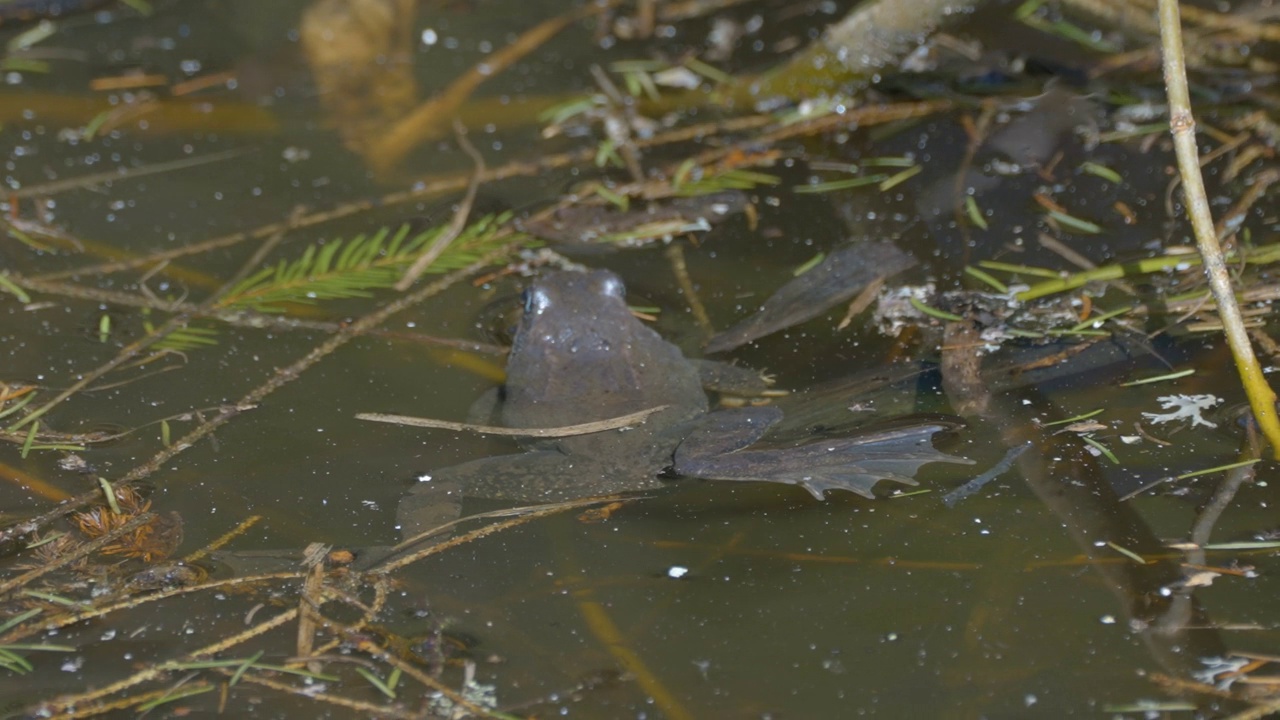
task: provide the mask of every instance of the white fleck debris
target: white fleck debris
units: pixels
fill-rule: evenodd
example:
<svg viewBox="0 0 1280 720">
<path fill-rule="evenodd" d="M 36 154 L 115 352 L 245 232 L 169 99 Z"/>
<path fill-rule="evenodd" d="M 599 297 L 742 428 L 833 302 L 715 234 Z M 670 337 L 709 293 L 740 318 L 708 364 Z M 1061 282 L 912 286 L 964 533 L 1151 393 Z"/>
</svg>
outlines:
<svg viewBox="0 0 1280 720">
<path fill-rule="evenodd" d="M 1199 659 L 1204 669 L 1191 673 L 1195 679 L 1206 684 L 1213 684 L 1218 688 L 1225 690 L 1230 688 L 1231 684 L 1240 677 L 1240 672 L 1251 660 L 1244 658 L 1236 658 L 1208 657 Z M 1218 679 L 1219 674 L 1226 676 Z"/>
<path fill-rule="evenodd" d="M 310 159 L 311 155 L 310 149 L 291 146 L 284 148 L 281 154 L 282 159 L 289 163 L 298 163 Z"/>
<path fill-rule="evenodd" d="M 655 73 L 652 77 L 655 84 L 668 87 L 692 90 L 698 88 L 702 82 L 702 78 L 690 70 L 684 67 L 674 67 Z"/>
<path fill-rule="evenodd" d="M 903 286 L 883 289 L 878 297 L 873 319 L 883 334 L 896 337 L 907 325 L 917 325 L 925 319 L 924 314 L 911 304 L 912 298 L 922 304 L 936 293 L 936 288 L 931 282 L 918 286 Z"/>
<path fill-rule="evenodd" d="M 1100 618 L 1100 623 L 1110 625 L 1117 623 L 1116 618 L 1112 615 L 1105 615 Z"/>
<path fill-rule="evenodd" d="M 689 570 L 688 568 L 684 566 L 675 565 L 668 568 L 666 572 L 667 577 L 674 579 L 679 579 L 683 578 L 688 574 Z"/>
<path fill-rule="evenodd" d="M 475 663 L 468 660 L 464 670 L 464 679 L 461 695 L 463 699 L 486 710 L 495 710 L 499 704 L 495 685 L 482 684 L 475 681 Z M 462 717 L 461 708 L 456 705 L 453 699 L 437 692 L 430 697 L 429 705 L 434 715 L 442 717 Z"/>
<path fill-rule="evenodd" d="M 1168 413 L 1141 413 L 1144 417 L 1154 423 L 1160 424 L 1180 419 L 1190 419 L 1192 426 L 1201 425 L 1211 428 L 1216 428 L 1217 424 L 1204 419 L 1201 415 L 1202 411 L 1210 409 L 1220 403 L 1222 399 L 1210 394 L 1192 395 L 1180 395 L 1161 396 L 1157 399 L 1162 409 L 1175 411 Z"/>
</svg>

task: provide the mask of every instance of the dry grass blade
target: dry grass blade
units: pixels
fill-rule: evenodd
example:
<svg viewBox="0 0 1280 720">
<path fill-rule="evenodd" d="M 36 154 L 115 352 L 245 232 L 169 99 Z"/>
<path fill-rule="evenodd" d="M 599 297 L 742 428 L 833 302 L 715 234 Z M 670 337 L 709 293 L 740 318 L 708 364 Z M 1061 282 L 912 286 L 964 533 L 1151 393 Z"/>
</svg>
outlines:
<svg viewBox="0 0 1280 720">
<path fill-rule="evenodd" d="M 375 413 L 361 413 L 354 417 L 362 420 L 407 426 L 450 430 L 495 435 L 525 437 L 567 437 L 623 428 L 642 423 L 651 415 L 668 408 L 668 405 L 660 405 L 625 415 L 604 420 L 559 427 L 543 428 L 515 428 L 469 424 L 409 416 Z"/>
<path fill-rule="evenodd" d="M 524 524 L 533 520 L 579 508 L 608 503 L 637 499 L 640 495 L 619 496 L 614 495 L 588 498 L 556 504 L 521 507 L 468 516 L 445 524 L 407 539 L 394 547 L 392 555 L 376 564 L 369 570 L 373 573 L 388 574 L 427 557 L 496 533 Z M 416 545 L 427 539 L 451 529 L 462 522 L 502 517 L 509 517 L 514 514 L 519 516 L 474 530 L 467 533 L 403 555 L 399 553 Z"/>
</svg>

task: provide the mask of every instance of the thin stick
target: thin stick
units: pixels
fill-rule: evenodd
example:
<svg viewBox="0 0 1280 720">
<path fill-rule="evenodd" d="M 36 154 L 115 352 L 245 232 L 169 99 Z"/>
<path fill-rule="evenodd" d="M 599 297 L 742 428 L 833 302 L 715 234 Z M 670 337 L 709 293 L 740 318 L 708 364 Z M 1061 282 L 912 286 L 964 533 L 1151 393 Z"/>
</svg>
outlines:
<svg viewBox="0 0 1280 720">
<path fill-rule="evenodd" d="M 713 324 L 706 309 L 699 296 L 689 273 L 682 244 L 673 243 L 667 249 L 666 254 L 675 277 L 680 287 L 686 302 L 694 318 L 706 338 L 715 332 Z"/>
<path fill-rule="evenodd" d="M 394 287 L 399 291 L 406 291 L 446 250 L 465 228 L 475 201 L 481 181 L 487 170 L 483 157 L 468 140 L 466 130 L 455 117 L 454 126 L 458 144 L 472 160 L 475 168 L 463 199 L 459 204 L 449 224 L 431 244 L 414 262 Z"/>
<path fill-rule="evenodd" d="M 409 416 L 375 413 L 359 413 L 355 417 L 362 420 L 408 426 L 450 430 L 495 435 L 525 437 L 564 437 L 588 434 L 627 427 L 641 423 L 651 415 L 669 407 L 669 405 L 661 405 L 624 415 L 604 420 L 559 427 L 539 428 L 515 428 L 469 424 Z"/>
<path fill-rule="evenodd" d="M 120 601 L 97 607 L 50 617 L 37 622 L 25 623 L 12 629 L 0 637 L 0 644 L 11 644 L 39 633 L 56 630 L 108 615 L 119 610 L 132 609 L 173 597 L 232 588 L 252 587 L 263 583 L 276 582 L 294 582 L 303 576 L 302 571 L 294 572 L 251 575 L 212 581 L 193 586 L 176 587 L 141 596 L 126 597 Z"/>
<path fill-rule="evenodd" d="M 1260 429 L 1272 447 L 1273 453 L 1280 453 L 1280 421 L 1276 413 L 1276 396 L 1264 377 L 1250 342 L 1233 290 L 1221 247 L 1216 235 L 1201 174 L 1195 136 L 1195 122 L 1190 103 L 1182 45 L 1178 0 L 1159 0 L 1159 10 L 1165 83 L 1170 107 L 1170 124 L 1188 212 L 1208 280 L 1241 381 Z"/>
<path fill-rule="evenodd" d="M 394 547 L 392 554 L 379 561 L 370 569 L 369 573 L 386 575 L 424 558 L 534 520 L 577 508 L 609 502 L 624 502 L 637 496 L 626 497 L 615 495 L 587 498 L 546 505 L 509 509 L 473 515 L 458 519 L 408 538 Z M 518 516 L 479 528 L 403 555 L 398 554 L 429 538 L 463 522 L 507 516 L 520 512 Z"/>
<path fill-rule="evenodd" d="M 109 182 L 131 179 L 223 161 L 248 153 L 251 150 L 242 148 L 208 154 L 203 156 L 156 163 L 135 168 L 121 167 L 109 171 L 68 178 L 52 182 L 28 186 L 8 193 L 10 198 L 46 197 L 70 190 L 89 188 Z"/>
</svg>

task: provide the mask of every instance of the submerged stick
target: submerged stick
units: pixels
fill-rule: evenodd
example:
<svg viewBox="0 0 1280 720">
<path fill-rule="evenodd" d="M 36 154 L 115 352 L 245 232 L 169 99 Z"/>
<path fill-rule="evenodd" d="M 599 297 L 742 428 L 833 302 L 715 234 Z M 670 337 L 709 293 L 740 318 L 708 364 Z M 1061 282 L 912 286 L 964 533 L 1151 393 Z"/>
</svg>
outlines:
<svg viewBox="0 0 1280 720">
<path fill-rule="evenodd" d="M 1248 337 L 1227 270 L 1222 249 L 1216 234 L 1203 182 L 1195 136 L 1195 122 L 1190 103 L 1182 44 L 1178 0 L 1159 0 L 1159 8 L 1164 74 L 1170 109 L 1170 127 L 1183 186 L 1187 213 L 1192 225 L 1197 245 L 1235 363 L 1254 415 L 1262 432 L 1272 447 L 1273 453 L 1280 454 L 1280 421 L 1276 413 L 1276 395 L 1265 379 Z"/>
<path fill-rule="evenodd" d="M 1032 447 L 1033 443 L 1029 442 L 1010 448 L 1002 459 L 990 469 L 948 493 L 942 499 L 944 504 L 949 508 L 953 507 L 960 501 L 975 493 L 987 484 L 1012 468 L 1013 464 L 1021 454 Z"/>
<path fill-rule="evenodd" d="M 440 136 L 459 109 L 485 80 L 509 67 L 544 44 L 554 36 L 577 20 L 599 12 L 599 6 L 589 5 L 542 22 L 520 35 L 515 42 L 495 51 L 450 84 L 443 92 L 420 105 L 373 141 L 364 154 L 369 165 L 379 174 L 387 173 L 411 150 L 424 142 Z"/>
</svg>

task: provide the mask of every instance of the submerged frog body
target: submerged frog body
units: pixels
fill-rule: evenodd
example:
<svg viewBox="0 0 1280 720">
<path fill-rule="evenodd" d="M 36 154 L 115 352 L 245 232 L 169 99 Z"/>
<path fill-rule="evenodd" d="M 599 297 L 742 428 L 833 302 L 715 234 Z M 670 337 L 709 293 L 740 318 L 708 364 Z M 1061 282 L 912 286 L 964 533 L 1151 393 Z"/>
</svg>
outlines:
<svg viewBox="0 0 1280 720">
<path fill-rule="evenodd" d="M 950 427 L 943 423 L 916 424 L 890 431 L 817 441 L 791 448 L 746 450 L 783 416 L 776 407 L 759 407 L 710 412 L 702 376 L 715 373 L 717 364 L 687 359 L 680 350 L 636 319 L 627 308 L 622 281 L 610 271 L 598 270 L 586 273 L 558 272 L 537 279 L 525 293 L 525 305 L 507 364 L 507 380 L 498 397 L 497 418 L 511 428 L 559 427 L 609 419 L 658 406 L 667 406 L 636 426 L 578 436 L 527 441 L 525 452 L 476 460 L 439 471 L 430 481 L 418 484 L 399 506 L 401 531 L 410 535 L 458 515 L 462 496 L 496 498 L 535 503 L 659 487 L 665 474 L 716 480 L 760 481 L 800 485 L 821 500 L 826 490 L 841 489 L 872 497 L 872 486 L 881 479 L 915 485 L 912 475 L 926 462 L 963 461 L 933 449 L 930 436 Z"/>
</svg>

